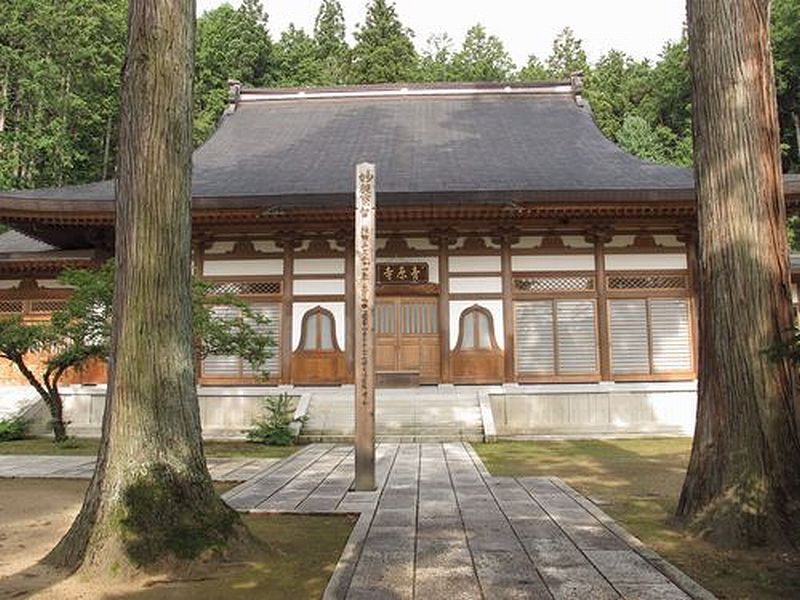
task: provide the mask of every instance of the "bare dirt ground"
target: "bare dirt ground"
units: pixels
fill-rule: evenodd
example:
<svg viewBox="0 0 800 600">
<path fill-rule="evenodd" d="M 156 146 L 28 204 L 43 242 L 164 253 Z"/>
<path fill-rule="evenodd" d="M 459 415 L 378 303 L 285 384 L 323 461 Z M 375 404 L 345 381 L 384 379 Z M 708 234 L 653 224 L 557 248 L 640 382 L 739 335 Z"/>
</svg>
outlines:
<svg viewBox="0 0 800 600">
<path fill-rule="evenodd" d="M 64 578 L 63 574 L 44 568 L 37 563 L 58 541 L 68 528 L 79 509 L 88 481 L 58 480 L 0 479 L 0 598 L 77 599 L 116 598 L 173 599 L 186 598 L 218 599 L 263 597 L 273 599 L 320 598 L 354 523 L 352 518 L 345 516 L 298 516 L 294 515 L 246 516 L 244 521 L 254 534 L 268 545 L 268 549 L 256 555 L 242 556 L 192 580 L 177 580 L 162 576 L 127 580 L 89 580 L 77 577 Z"/>
</svg>

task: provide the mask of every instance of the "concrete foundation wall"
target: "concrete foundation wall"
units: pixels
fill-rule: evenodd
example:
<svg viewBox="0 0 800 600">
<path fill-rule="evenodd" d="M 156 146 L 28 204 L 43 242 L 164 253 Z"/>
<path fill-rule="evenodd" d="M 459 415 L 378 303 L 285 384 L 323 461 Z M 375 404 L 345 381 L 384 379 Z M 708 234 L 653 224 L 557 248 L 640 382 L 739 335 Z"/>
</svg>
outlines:
<svg viewBox="0 0 800 600">
<path fill-rule="evenodd" d="M 264 413 L 263 401 L 266 396 L 282 392 L 285 388 L 247 388 L 199 387 L 198 394 L 203 432 L 205 439 L 244 439 L 246 435 L 245 431 L 251 427 L 254 421 Z M 69 422 L 68 431 L 70 435 L 81 437 L 100 437 L 106 392 L 105 386 L 68 386 L 62 390 L 65 411 L 65 419 Z M 38 434 L 46 434 L 49 416 L 43 404 L 40 402 L 29 410 L 28 416 L 34 420 L 32 432 Z M 296 407 L 298 396 L 293 396 L 292 410 Z"/>
<path fill-rule="evenodd" d="M 518 389 L 508 386 L 501 392 L 488 393 L 497 436 L 547 436 L 562 437 L 625 434 L 652 434 L 693 435 L 696 407 L 696 384 L 692 382 L 662 383 L 522 386 Z"/>
</svg>

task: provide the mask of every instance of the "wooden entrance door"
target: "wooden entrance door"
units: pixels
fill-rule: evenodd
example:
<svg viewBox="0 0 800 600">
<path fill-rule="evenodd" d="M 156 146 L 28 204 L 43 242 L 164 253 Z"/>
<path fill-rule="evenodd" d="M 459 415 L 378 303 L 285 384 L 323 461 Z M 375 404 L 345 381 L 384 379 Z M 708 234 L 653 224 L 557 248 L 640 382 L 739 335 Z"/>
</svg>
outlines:
<svg viewBox="0 0 800 600">
<path fill-rule="evenodd" d="M 376 372 L 419 372 L 419 383 L 438 383 L 440 375 L 440 364 L 438 322 L 438 302 L 436 298 L 380 298 L 376 304 Z"/>
</svg>

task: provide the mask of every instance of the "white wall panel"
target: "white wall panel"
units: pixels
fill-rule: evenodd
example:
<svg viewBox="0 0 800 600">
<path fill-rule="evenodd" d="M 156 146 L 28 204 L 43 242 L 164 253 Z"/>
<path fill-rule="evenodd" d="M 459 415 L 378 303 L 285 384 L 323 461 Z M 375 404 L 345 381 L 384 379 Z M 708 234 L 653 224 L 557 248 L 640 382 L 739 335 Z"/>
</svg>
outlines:
<svg viewBox="0 0 800 600">
<path fill-rule="evenodd" d="M 585 237 L 581 236 L 562 236 L 562 240 L 565 246 L 572 248 L 576 248 L 584 249 L 593 248 L 594 244 L 586 241 Z"/>
<path fill-rule="evenodd" d="M 684 244 L 678 240 L 678 236 L 674 235 L 655 235 L 654 239 L 657 245 L 668 247 L 673 247 L 680 248 L 684 247 Z"/>
<path fill-rule="evenodd" d="M 495 339 L 500 349 L 504 349 L 503 304 L 501 300 L 471 300 L 469 301 L 453 301 L 449 302 L 449 306 L 450 328 L 449 332 L 450 338 L 450 347 L 453 351 L 457 344 L 459 333 L 460 316 L 464 310 L 477 304 L 489 311 L 492 315 Z"/>
<path fill-rule="evenodd" d="M 41 288 L 54 289 L 73 289 L 73 286 L 63 283 L 55 279 L 41 279 L 37 281 L 37 286 Z"/>
<path fill-rule="evenodd" d="M 594 254 L 577 254 L 575 255 L 543 255 L 521 256 L 512 256 L 512 271 L 589 271 L 594 270 Z"/>
<path fill-rule="evenodd" d="M 296 258 L 294 261 L 294 274 L 345 274 L 345 258 L 319 258 L 315 259 L 309 258 Z"/>
<path fill-rule="evenodd" d="M 331 312 L 335 319 L 336 335 L 338 345 L 341 350 L 345 350 L 345 306 L 344 302 L 301 302 L 293 304 L 292 313 L 292 350 L 296 351 L 300 342 L 302 319 L 306 312 L 319 306 Z"/>
<path fill-rule="evenodd" d="M 426 250 L 434 251 L 438 251 L 438 247 L 430 242 L 430 240 L 426 238 L 415 238 L 406 238 L 407 245 L 412 249 L 425 251 Z"/>
<path fill-rule="evenodd" d="M 0 280 L 0 289 L 5 290 L 11 289 L 19 286 L 21 280 Z"/>
<path fill-rule="evenodd" d="M 302 279 L 293 281 L 293 295 L 345 295 L 345 281 L 342 279 L 330 279 L 310 280 Z"/>
<path fill-rule="evenodd" d="M 212 243 L 210 247 L 205 250 L 205 254 L 209 255 L 222 254 L 230 252 L 233 250 L 235 242 L 233 241 L 220 241 Z"/>
<path fill-rule="evenodd" d="M 502 293 L 502 277 L 450 277 L 449 282 L 449 290 L 451 294 L 466 293 Z"/>
<path fill-rule="evenodd" d="M 606 257 L 606 270 L 660 270 L 683 269 L 687 269 L 687 260 L 685 254 L 608 254 Z"/>
<path fill-rule="evenodd" d="M 453 256 L 449 258 L 449 272 L 501 272 L 501 256 Z"/>
<path fill-rule="evenodd" d="M 252 259 L 250 260 L 222 260 L 204 261 L 203 266 L 203 275 L 208 276 L 274 276 L 283 274 L 283 259 Z"/>
<path fill-rule="evenodd" d="M 253 241 L 253 245 L 255 249 L 260 252 L 281 252 L 284 250 L 279 247 L 274 240 L 261 240 L 259 241 Z"/>
</svg>

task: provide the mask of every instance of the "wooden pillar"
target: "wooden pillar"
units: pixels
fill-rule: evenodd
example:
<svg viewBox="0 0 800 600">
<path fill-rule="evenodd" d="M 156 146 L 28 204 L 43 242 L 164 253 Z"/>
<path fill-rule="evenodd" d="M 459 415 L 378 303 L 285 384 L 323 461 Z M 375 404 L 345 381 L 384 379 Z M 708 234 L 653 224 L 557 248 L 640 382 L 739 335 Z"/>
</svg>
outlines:
<svg viewBox="0 0 800 600">
<path fill-rule="evenodd" d="M 448 248 L 456 239 L 452 232 L 446 231 L 436 231 L 429 236 L 431 243 L 438 246 L 439 250 L 438 260 L 439 282 L 440 293 L 439 297 L 438 312 L 440 347 L 440 383 L 452 383 L 452 376 L 450 366 L 450 334 L 449 327 L 450 323 L 449 306 L 449 255 Z"/>
<path fill-rule="evenodd" d="M 613 235 L 611 228 L 601 227 L 591 229 L 586 237 L 587 241 L 594 243 L 595 274 L 597 297 L 597 310 L 598 350 L 601 381 L 612 381 L 610 349 L 610 329 L 605 263 L 605 244 L 610 241 Z"/>
<path fill-rule="evenodd" d="M 291 234 L 287 234 L 277 241 L 277 245 L 283 249 L 283 272 L 280 341 L 280 347 L 281 383 L 288 384 L 292 382 L 291 367 L 293 324 L 293 273 L 294 251 L 300 242 Z"/>
<path fill-rule="evenodd" d="M 697 250 L 698 236 L 698 232 L 695 224 L 681 230 L 677 237 L 678 241 L 685 243 L 688 272 L 688 278 L 690 317 L 690 328 L 692 343 L 692 364 L 693 370 L 696 374 L 698 370 L 699 342 L 699 309 L 698 311 L 699 291 L 698 287 L 699 281 L 699 267 Z"/>
<path fill-rule="evenodd" d="M 501 247 L 501 267 L 503 306 L 504 346 L 504 382 L 509 383 L 516 381 L 515 364 L 515 339 L 513 309 L 513 289 L 511 247 L 518 239 L 518 235 L 512 231 L 503 231 L 495 239 L 495 243 L 499 243 Z"/>
<path fill-rule="evenodd" d="M 359 491 L 375 490 L 375 383 L 374 360 L 375 356 L 374 337 L 375 269 L 375 165 L 361 162 L 356 169 L 356 195 L 354 261 L 357 318 L 355 340 L 355 472 L 354 490 Z"/>
</svg>

